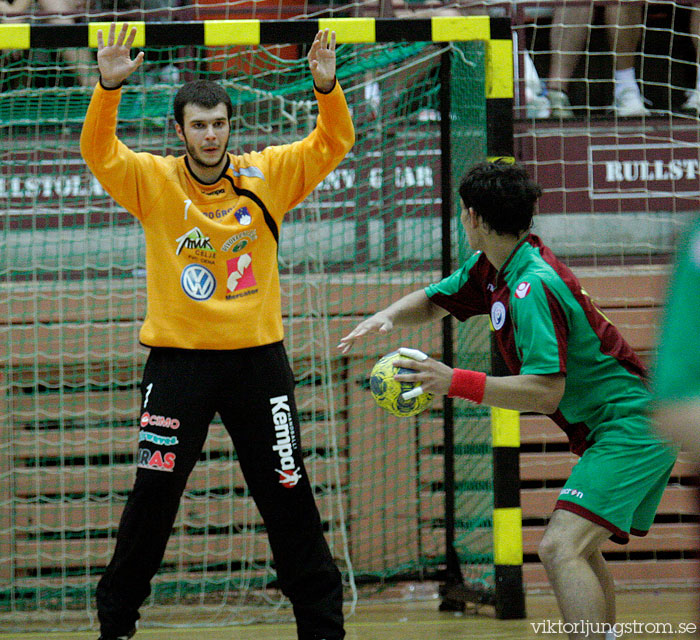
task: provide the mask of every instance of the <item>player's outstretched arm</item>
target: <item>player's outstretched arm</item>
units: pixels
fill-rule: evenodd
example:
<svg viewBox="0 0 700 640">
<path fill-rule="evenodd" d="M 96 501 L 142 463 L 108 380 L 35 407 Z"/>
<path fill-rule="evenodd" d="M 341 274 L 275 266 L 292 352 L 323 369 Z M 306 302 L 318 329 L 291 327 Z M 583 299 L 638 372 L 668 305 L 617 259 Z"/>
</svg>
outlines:
<svg viewBox="0 0 700 640">
<path fill-rule="evenodd" d="M 392 331 L 394 327 L 419 325 L 429 321 L 439 319 L 445 316 L 447 312 L 430 301 L 424 290 L 420 289 L 409 294 L 395 302 L 385 309 L 364 320 L 348 334 L 339 341 L 338 347 L 342 353 L 348 353 L 352 347 L 354 341 L 368 334 L 376 334 L 385 335 Z"/>
<path fill-rule="evenodd" d="M 375 333 L 385 335 L 389 333 L 393 328 L 393 323 L 390 317 L 386 315 L 385 311 L 381 311 L 362 321 L 348 334 L 341 338 L 337 347 L 344 354 L 348 353 L 351 349 L 354 341 L 366 335 Z"/>
<path fill-rule="evenodd" d="M 445 395 L 449 393 L 454 397 L 458 397 L 489 406 L 514 410 L 550 414 L 556 412 L 565 391 L 566 378 L 564 373 L 540 375 L 530 374 L 493 377 L 474 371 L 462 369 L 453 369 L 441 362 L 430 358 L 417 361 L 413 359 L 396 359 L 395 366 L 413 370 L 395 375 L 396 381 L 418 383 L 422 392 L 428 392 L 438 395 Z"/>
<path fill-rule="evenodd" d="M 329 29 L 323 29 L 318 32 L 309 51 L 308 58 L 309 67 L 313 77 L 314 83 L 317 89 L 324 93 L 331 91 L 334 85 L 336 70 L 336 35 L 335 31 L 330 32 L 329 37 Z"/>
<path fill-rule="evenodd" d="M 138 29 L 134 27 L 129 30 L 128 24 L 124 23 L 115 37 L 116 25 L 111 23 L 109 29 L 106 45 L 102 30 L 98 30 L 97 34 L 98 46 L 97 60 L 100 73 L 102 86 L 106 88 L 117 88 L 135 71 L 140 67 L 144 58 L 144 52 L 140 52 L 133 60 L 130 52 Z"/>
</svg>

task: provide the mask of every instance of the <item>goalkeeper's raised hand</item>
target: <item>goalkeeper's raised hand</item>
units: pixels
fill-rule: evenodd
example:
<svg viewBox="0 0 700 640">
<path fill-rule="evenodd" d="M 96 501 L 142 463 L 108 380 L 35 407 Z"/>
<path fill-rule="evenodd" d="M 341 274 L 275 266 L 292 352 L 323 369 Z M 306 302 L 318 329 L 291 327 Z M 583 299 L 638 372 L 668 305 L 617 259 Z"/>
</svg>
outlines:
<svg viewBox="0 0 700 640">
<path fill-rule="evenodd" d="M 97 31 L 98 49 L 97 58 L 102 86 L 109 89 L 118 87 L 142 64 L 145 53 L 141 52 L 132 60 L 130 50 L 138 30 L 134 27 L 130 29 L 127 23 L 122 24 L 120 31 L 115 38 L 116 26 L 113 22 L 109 28 L 107 41 L 105 45 L 102 29 Z"/>
<path fill-rule="evenodd" d="M 336 44 L 336 36 L 335 31 L 329 33 L 329 29 L 324 29 L 318 32 L 310 49 L 308 55 L 309 68 L 310 68 L 316 88 L 322 92 L 326 93 L 332 90 L 335 82 L 336 66 L 336 56 L 335 52 Z"/>
</svg>

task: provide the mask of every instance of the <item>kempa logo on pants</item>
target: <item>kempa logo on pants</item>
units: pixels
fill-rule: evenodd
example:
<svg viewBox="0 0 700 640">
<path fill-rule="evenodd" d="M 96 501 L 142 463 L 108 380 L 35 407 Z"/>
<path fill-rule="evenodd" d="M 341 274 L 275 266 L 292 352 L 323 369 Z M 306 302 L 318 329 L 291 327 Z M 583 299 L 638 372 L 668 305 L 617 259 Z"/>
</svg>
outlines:
<svg viewBox="0 0 700 640">
<path fill-rule="evenodd" d="M 280 459 L 280 469 L 274 469 L 279 475 L 279 483 L 288 488 L 294 487 L 301 478 L 300 467 L 296 467 L 293 457 L 293 452 L 296 447 L 296 440 L 293 427 L 291 413 L 288 401 L 288 396 L 284 395 L 269 399 L 272 406 L 272 416 L 275 427 L 276 444 L 272 448 L 278 455 Z"/>
</svg>

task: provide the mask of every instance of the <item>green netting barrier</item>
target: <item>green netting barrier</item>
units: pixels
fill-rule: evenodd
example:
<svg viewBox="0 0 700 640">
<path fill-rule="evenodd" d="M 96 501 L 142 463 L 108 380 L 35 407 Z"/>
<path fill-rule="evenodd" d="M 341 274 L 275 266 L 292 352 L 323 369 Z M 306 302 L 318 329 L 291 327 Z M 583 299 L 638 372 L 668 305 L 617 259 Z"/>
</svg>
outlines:
<svg viewBox="0 0 700 640">
<path fill-rule="evenodd" d="M 22 628 L 27 619 L 45 620 L 47 627 L 85 628 L 95 621 L 92 597 L 97 579 L 111 557 L 118 520 L 133 479 L 141 374 L 146 352 L 137 342 L 145 307 L 144 240 L 139 224 L 112 201 L 83 165 L 77 144 L 89 94 L 56 51 L 29 52 L 3 58 L 0 103 L 0 288 L 0 606 L 4 628 Z M 437 325 L 366 340 L 345 357 L 335 349 L 338 339 L 363 318 L 402 296 L 441 278 L 441 173 L 446 166 L 440 154 L 440 62 L 445 53 L 452 55 L 452 172 L 456 181 L 467 166 L 485 157 L 484 45 L 395 44 L 342 46 L 339 50 L 339 73 L 356 125 L 357 143 L 351 153 L 287 219 L 281 230 L 280 259 L 287 349 L 295 372 L 305 458 L 331 548 L 345 579 L 348 601 L 368 597 L 403 579 L 441 578 L 445 560 L 444 439 L 440 405 L 412 419 L 396 419 L 377 407 L 368 392 L 368 373 L 378 357 L 404 344 L 441 356 L 441 328 Z M 144 610 L 145 623 L 168 624 L 167 618 L 158 618 L 159 604 L 190 604 L 210 624 L 292 619 L 279 591 L 262 524 L 238 470 L 236 455 L 221 424 L 214 422 L 201 459 L 189 481 L 164 561 Z M 230 147 L 234 153 L 297 140 L 312 130 L 317 116 L 303 46 L 272 49 L 237 47 L 146 50 L 147 65 L 124 91 L 118 135 L 130 148 L 162 154 L 183 152 L 170 123 L 172 98 L 181 81 L 204 77 L 222 81 L 235 100 Z M 489 428 L 481 410 L 459 409 L 456 418 L 457 549 L 469 580 L 487 583 L 493 562 L 490 541 L 491 490 Z M 472 368 L 487 369 L 487 330 L 479 323 L 469 323 L 457 333 L 457 361 Z M 461 236 L 456 209 L 451 241 L 457 250 Z"/>
<path fill-rule="evenodd" d="M 493 546 L 492 523 L 493 498 L 490 413 L 488 407 L 459 407 L 455 412 L 454 424 L 455 460 L 455 545 L 458 556 L 463 563 L 465 578 L 490 589 L 493 587 Z M 485 64 L 485 52 L 481 43 L 456 44 L 456 53 L 452 56 L 451 101 L 452 105 L 451 136 L 453 185 L 456 189 L 466 169 L 475 163 L 486 159 L 486 147 L 483 134 L 486 128 L 485 77 L 474 71 Z M 483 371 L 490 371 L 490 350 L 488 318 L 478 317 L 456 325 L 454 349 L 454 366 Z M 460 232 L 456 253 L 461 264 L 470 254 L 465 235 Z M 452 220 L 459 226 L 459 197 L 455 195 L 455 212 Z"/>
<path fill-rule="evenodd" d="M 212 73 L 204 64 L 194 62 L 213 58 L 221 65 L 246 64 L 248 76 L 237 79 L 234 73 L 223 80 L 235 105 L 257 104 L 260 99 L 272 95 L 290 100 L 307 101 L 310 74 L 305 60 L 281 58 L 269 49 L 261 48 L 254 57 L 246 54 L 224 53 L 212 56 L 204 47 L 197 47 L 185 57 L 179 48 L 145 49 L 147 60 L 159 60 L 158 64 L 147 64 L 125 88 L 120 109 L 120 121 L 147 120 L 153 125 L 167 126 L 172 118 L 173 85 L 162 80 L 171 80 L 174 68 L 177 78 L 182 67 L 188 67 L 187 77 L 206 77 Z M 0 84 L 0 125 L 34 125 L 38 122 L 82 125 L 91 94 L 90 87 L 81 87 L 63 65 L 48 66 L 37 64 L 34 59 L 56 60 L 56 51 L 37 49 L 27 54 L 28 60 L 8 60 Z M 356 79 L 358 74 L 384 69 L 415 56 L 423 49 L 420 43 L 397 43 L 393 45 L 340 46 L 337 53 L 338 77 L 341 82 Z"/>
</svg>

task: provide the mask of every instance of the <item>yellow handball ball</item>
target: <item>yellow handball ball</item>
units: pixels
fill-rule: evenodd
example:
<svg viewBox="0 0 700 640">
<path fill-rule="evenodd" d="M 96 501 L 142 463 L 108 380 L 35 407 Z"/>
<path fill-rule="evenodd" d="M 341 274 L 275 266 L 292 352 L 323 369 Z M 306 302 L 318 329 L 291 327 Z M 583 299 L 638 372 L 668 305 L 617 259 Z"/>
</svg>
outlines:
<svg viewBox="0 0 700 640">
<path fill-rule="evenodd" d="M 413 398 L 407 399 L 403 398 L 402 394 L 415 388 L 418 384 L 414 382 L 398 382 L 393 376 L 398 373 L 409 373 L 414 371 L 413 369 L 396 367 L 393 362 L 397 359 L 403 357 L 396 351 L 384 356 L 375 364 L 371 372 L 369 382 L 371 394 L 378 405 L 396 417 L 408 417 L 417 415 L 428 408 L 432 403 L 434 396 L 429 393 L 423 393 Z"/>
</svg>

